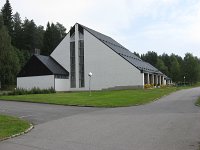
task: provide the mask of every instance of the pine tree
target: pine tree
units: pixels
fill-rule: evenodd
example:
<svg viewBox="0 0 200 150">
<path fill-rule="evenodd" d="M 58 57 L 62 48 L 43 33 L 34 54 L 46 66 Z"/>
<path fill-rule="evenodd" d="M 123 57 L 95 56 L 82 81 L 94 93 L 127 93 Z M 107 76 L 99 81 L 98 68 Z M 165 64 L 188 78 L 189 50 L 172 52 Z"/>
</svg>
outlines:
<svg viewBox="0 0 200 150">
<path fill-rule="evenodd" d="M 23 36 L 22 34 L 23 39 L 23 43 L 22 46 L 24 47 L 21 47 L 25 50 L 28 50 L 29 53 L 33 53 L 35 48 L 37 48 L 36 45 L 37 27 L 33 20 L 28 20 L 27 17 L 24 21 L 23 26 L 22 24 L 23 32 Z"/>
<path fill-rule="evenodd" d="M 4 24 L 3 19 L 3 17 L 1 13 L 0 14 L 0 30 L 2 28 Z"/>
<path fill-rule="evenodd" d="M 2 11 L 3 18 L 4 22 L 4 24 L 7 28 L 10 36 L 12 37 L 13 29 L 13 22 L 12 9 L 11 5 L 9 1 L 10 0 L 6 0 L 6 2 L 1 11 Z"/>
<path fill-rule="evenodd" d="M 151 65 L 156 66 L 157 62 L 157 60 L 158 56 L 156 52 L 150 51 L 149 50 L 146 54 L 142 55 L 141 54 L 141 59 L 145 61 L 150 63 Z"/>
<path fill-rule="evenodd" d="M 140 54 L 136 52 L 133 52 L 133 54 L 140 58 Z"/>
<path fill-rule="evenodd" d="M 193 56 L 192 54 L 188 53 L 186 55 L 185 53 L 184 62 L 184 72 L 185 80 L 188 82 L 192 83 L 196 83 L 198 81 L 200 73 L 199 66 L 200 66 L 198 58 Z"/>
<path fill-rule="evenodd" d="M 158 70 L 159 69 L 162 73 L 167 74 L 168 74 L 168 70 L 167 65 L 166 67 L 162 59 L 160 58 L 158 58 L 156 66 Z"/>
<path fill-rule="evenodd" d="M 42 54 L 47 55 L 49 55 L 52 49 L 52 33 L 50 24 L 48 21 L 47 25 L 45 33 L 44 32 L 43 45 Z"/>
<path fill-rule="evenodd" d="M 180 77 L 180 72 L 181 74 L 180 69 L 180 65 L 177 59 L 173 53 L 170 57 L 171 64 L 170 69 L 170 76 L 174 82 L 177 82 L 181 80 Z"/>
<path fill-rule="evenodd" d="M 22 36 L 23 32 L 22 27 L 22 22 L 20 16 L 21 15 L 17 12 L 16 12 L 13 17 L 14 26 L 13 31 L 13 38 L 12 42 L 15 47 L 21 50 L 22 49 L 22 45 L 23 41 Z"/>
<path fill-rule="evenodd" d="M 51 23 L 51 26 L 49 22 L 48 21 L 47 25 L 46 30 L 44 34 L 43 45 L 42 54 L 47 55 L 51 54 L 51 53 L 57 46 L 65 36 L 66 34 L 66 28 L 61 24 L 57 22 L 57 24 Z"/>
<path fill-rule="evenodd" d="M 43 47 L 43 42 L 44 34 L 45 30 L 44 32 L 44 27 L 42 26 L 38 26 L 36 30 L 36 48 L 40 49 L 40 51 Z"/>
<path fill-rule="evenodd" d="M 161 58 L 167 68 L 167 72 L 164 73 L 168 76 L 170 76 L 170 66 L 171 68 L 170 56 L 167 54 L 163 53 L 160 57 L 160 60 Z"/>
</svg>

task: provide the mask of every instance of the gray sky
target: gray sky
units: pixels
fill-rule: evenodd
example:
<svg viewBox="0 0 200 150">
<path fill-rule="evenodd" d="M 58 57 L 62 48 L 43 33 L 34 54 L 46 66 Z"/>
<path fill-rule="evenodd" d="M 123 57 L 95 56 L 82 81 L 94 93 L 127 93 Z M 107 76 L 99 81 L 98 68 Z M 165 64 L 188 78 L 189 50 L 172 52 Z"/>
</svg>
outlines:
<svg viewBox="0 0 200 150">
<path fill-rule="evenodd" d="M 56 23 L 59 22 L 67 28 L 67 31 L 77 22 L 112 37 L 113 38 L 131 51 L 135 51 L 141 54 L 145 53 L 148 51 L 154 51 L 160 54 L 165 53 L 169 54 L 174 53 L 183 56 L 187 51 L 200 58 L 200 0 L 56 0 L 9 0 L 13 9 L 14 14 L 17 10 L 20 14 L 23 21 L 26 16 L 29 19 L 33 19 L 37 25 L 42 25 L 46 27 L 48 21 Z M 0 0 L 0 7 L 2 7 L 6 0 Z"/>
</svg>

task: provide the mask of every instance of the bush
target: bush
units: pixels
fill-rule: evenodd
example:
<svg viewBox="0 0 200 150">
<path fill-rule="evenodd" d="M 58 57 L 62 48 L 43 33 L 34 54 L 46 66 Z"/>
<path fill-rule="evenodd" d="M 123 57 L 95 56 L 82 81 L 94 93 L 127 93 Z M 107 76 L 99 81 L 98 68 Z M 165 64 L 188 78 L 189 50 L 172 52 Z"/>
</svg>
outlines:
<svg viewBox="0 0 200 150">
<path fill-rule="evenodd" d="M 161 85 L 160 88 L 165 88 L 169 86 L 166 85 Z"/>
<path fill-rule="evenodd" d="M 153 88 L 155 86 L 152 84 L 145 84 L 144 87 L 146 89 Z"/>
<path fill-rule="evenodd" d="M 35 88 L 33 88 L 30 90 L 25 89 L 21 88 L 18 88 L 12 91 L 13 92 L 8 92 L 7 95 L 20 95 L 35 94 L 44 94 L 55 93 L 55 92 L 54 88 L 44 89 L 42 89 L 34 87 Z"/>
<path fill-rule="evenodd" d="M 16 85 L 1 85 L 1 86 L 0 90 L 7 91 L 11 91 L 15 89 L 16 87 Z"/>
<path fill-rule="evenodd" d="M 172 85 L 167 85 L 153 84 L 145 84 L 144 87 L 145 89 L 154 88 L 154 87 L 157 88 L 155 87 L 160 88 L 165 88 L 170 86 Z"/>
</svg>

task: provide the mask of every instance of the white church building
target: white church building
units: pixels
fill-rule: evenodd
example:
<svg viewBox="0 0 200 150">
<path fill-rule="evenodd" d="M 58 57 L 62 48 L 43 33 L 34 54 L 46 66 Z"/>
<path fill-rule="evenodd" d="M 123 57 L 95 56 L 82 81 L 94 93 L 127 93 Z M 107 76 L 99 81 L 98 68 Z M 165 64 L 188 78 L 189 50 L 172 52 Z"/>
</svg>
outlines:
<svg viewBox="0 0 200 150">
<path fill-rule="evenodd" d="M 116 41 L 110 37 L 93 30 L 80 24 L 76 23 L 71 29 L 66 36 L 50 55 L 51 56 L 33 55 L 17 76 L 17 88 L 32 89 L 30 88 L 37 87 L 41 89 L 53 88 L 57 91 L 84 91 L 89 89 L 89 82 L 90 78 L 87 74 L 92 73 L 91 80 L 91 90 L 116 89 L 139 88 L 143 88 L 145 84 L 163 85 L 167 84 L 167 77 L 155 67 L 148 63 L 142 60 Z"/>
</svg>

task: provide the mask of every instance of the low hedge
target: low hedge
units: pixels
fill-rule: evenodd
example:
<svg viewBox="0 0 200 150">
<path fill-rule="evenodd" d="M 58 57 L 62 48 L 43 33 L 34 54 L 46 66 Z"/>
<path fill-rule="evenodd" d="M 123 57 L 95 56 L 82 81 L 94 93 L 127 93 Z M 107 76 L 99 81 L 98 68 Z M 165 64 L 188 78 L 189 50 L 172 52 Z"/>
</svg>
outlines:
<svg viewBox="0 0 200 150">
<path fill-rule="evenodd" d="M 20 95 L 35 94 L 46 94 L 55 93 L 56 91 L 55 92 L 54 88 L 45 89 L 35 88 L 35 87 L 29 90 L 21 88 L 14 89 L 13 91 L 2 94 L 5 95 Z"/>
</svg>

